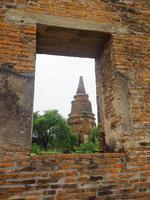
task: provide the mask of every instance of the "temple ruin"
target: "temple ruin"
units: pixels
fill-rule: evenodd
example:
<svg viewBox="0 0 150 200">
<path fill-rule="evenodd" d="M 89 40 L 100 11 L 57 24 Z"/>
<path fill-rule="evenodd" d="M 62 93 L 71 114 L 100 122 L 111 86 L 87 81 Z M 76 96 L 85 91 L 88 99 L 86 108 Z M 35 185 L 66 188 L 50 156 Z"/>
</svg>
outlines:
<svg viewBox="0 0 150 200">
<path fill-rule="evenodd" d="M 70 103 L 72 103 L 71 112 L 69 115 L 68 122 L 72 129 L 74 133 L 78 135 L 78 142 L 79 144 L 88 142 L 91 134 L 92 128 L 93 128 L 95 124 L 95 120 L 94 115 L 92 112 L 92 107 L 91 103 L 88 98 L 88 94 L 86 94 L 86 93 L 82 76 L 80 76 L 78 87 L 76 94 L 74 97 L 74 100 Z"/>
</svg>

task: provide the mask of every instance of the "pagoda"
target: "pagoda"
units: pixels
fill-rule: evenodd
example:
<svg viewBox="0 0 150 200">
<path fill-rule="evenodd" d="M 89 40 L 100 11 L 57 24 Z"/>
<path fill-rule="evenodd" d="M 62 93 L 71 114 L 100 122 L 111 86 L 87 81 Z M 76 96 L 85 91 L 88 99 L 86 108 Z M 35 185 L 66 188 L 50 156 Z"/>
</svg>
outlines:
<svg viewBox="0 0 150 200">
<path fill-rule="evenodd" d="M 91 132 L 92 129 L 95 124 L 95 120 L 94 115 L 92 112 L 92 106 L 90 100 L 89 102 L 89 97 L 86 93 L 82 76 L 80 76 L 79 81 L 79 82 L 76 94 L 74 97 L 74 100 L 70 103 L 72 104 L 71 108 L 71 112 L 69 115 L 68 122 L 72 129 L 74 133 L 76 133 L 78 136 L 78 142 L 79 144 L 88 142 Z"/>
</svg>

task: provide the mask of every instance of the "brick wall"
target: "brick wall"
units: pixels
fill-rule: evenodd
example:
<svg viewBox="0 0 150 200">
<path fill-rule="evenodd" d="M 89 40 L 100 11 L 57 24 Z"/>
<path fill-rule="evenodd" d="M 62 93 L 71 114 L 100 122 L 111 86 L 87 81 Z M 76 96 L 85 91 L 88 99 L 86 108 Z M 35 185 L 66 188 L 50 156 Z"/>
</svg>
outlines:
<svg viewBox="0 0 150 200">
<path fill-rule="evenodd" d="M 150 198 L 150 179 L 149 181 L 150 170 L 149 151 L 131 151 L 125 154 L 121 153 L 110 153 L 92 154 L 66 155 L 62 154 L 58 155 L 46 155 L 32 156 L 27 152 L 15 146 L 15 154 L 12 150 L 14 151 L 14 147 L 1 147 L 1 155 L 3 155 L 0 160 L 0 199 L 4 200 L 8 199 L 15 200 L 74 200 L 78 199 L 81 200 L 104 200 L 108 199 L 112 200 L 131 199 L 145 200 Z"/>
<path fill-rule="evenodd" d="M 31 126 L 32 114 L 31 116 L 32 110 L 33 90 L 34 80 L 33 82 L 34 78 L 32 75 L 23 74 L 19 74 L 14 71 L 11 69 L 12 65 L 12 63 L 4 63 L 0 68 L 0 117 L 1 121 L 0 126 L 0 143 L 3 144 L 16 144 L 21 145 L 27 148 L 31 147 Z"/>
<path fill-rule="evenodd" d="M 149 52 L 150 48 L 149 41 L 149 1 L 145 0 L 120 0 L 116 1 L 106 0 L 40 0 L 5 0 L 7 1 L 0 1 L 0 65 L 1 70 L 0 79 L 0 104 L 1 112 L 0 116 L 3 121 L 0 125 L 0 144 L 22 144 L 22 151 L 18 147 L 8 146 L 0 147 L 0 198 L 4 200 L 7 199 L 70 199 L 108 199 L 134 199 L 145 200 L 150 198 L 150 186 L 149 173 L 150 169 L 149 156 L 150 139 L 149 135 L 150 131 L 150 83 Z M 98 30 L 111 35 L 111 49 L 108 48 L 103 50 L 103 54 L 97 56 L 105 55 L 103 58 L 96 61 L 100 66 L 103 61 L 112 61 L 102 65 L 103 69 L 98 71 L 103 78 L 102 83 L 98 80 L 97 84 L 97 88 L 101 88 L 103 92 L 102 97 L 103 100 L 102 111 L 99 105 L 99 109 L 102 113 L 101 119 L 105 119 L 102 125 L 105 131 L 107 146 L 112 136 L 114 138 L 113 143 L 116 151 L 129 150 L 125 154 L 115 153 L 110 154 L 76 155 L 31 156 L 28 151 L 27 153 L 23 148 L 30 148 L 32 103 L 34 71 L 36 47 L 36 36 L 37 24 L 52 26 L 53 22 L 58 26 L 73 26 L 80 29 L 85 22 L 91 27 L 95 26 Z M 24 84 L 29 80 L 32 76 L 32 84 Z M 107 60 L 106 55 L 109 55 L 109 59 Z M 123 93 L 121 88 L 125 89 Z M 130 125 L 126 128 L 126 124 Z"/>
<path fill-rule="evenodd" d="M 36 49 L 36 34 L 37 24 L 47 25 L 51 22 L 52 24 L 56 23 L 59 26 L 67 26 L 68 22 L 71 26 L 74 22 L 74 28 L 79 27 L 85 20 L 90 28 L 92 23 L 96 24 L 103 32 L 108 33 L 112 35 L 111 46 L 112 44 L 110 55 L 112 59 L 110 63 L 106 63 L 106 67 L 110 64 L 109 77 L 106 71 L 106 78 L 103 79 L 103 88 L 102 98 L 104 99 L 103 106 L 103 110 L 101 118 L 105 121 L 103 125 L 107 144 L 108 146 L 113 139 L 116 146 L 116 150 L 128 149 L 143 146 L 149 148 L 150 144 L 149 134 L 150 122 L 149 108 L 150 102 L 150 94 L 149 90 L 150 82 L 149 59 L 148 58 L 150 46 L 148 41 L 149 35 L 149 16 L 149 2 L 144 0 L 130 1 L 123 0 L 115 1 L 107 0 L 95 1 L 85 0 L 71 1 L 61 0 L 54 1 L 40 0 L 13 0 L 9 1 L 0 1 L 0 30 L 1 34 L 0 51 L 0 62 L 3 66 L 10 63 L 14 72 L 25 74 L 34 74 L 35 57 Z M 116 95 L 121 94 L 120 84 L 116 81 L 124 79 L 117 79 L 116 73 L 122 75 L 126 80 L 126 95 L 122 96 L 122 100 L 125 97 L 127 101 L 123 101 Z M 19 123 L 11 127 L 11 129 L 17 132 Z M 23 126 L 21 132 L 30 133 L 30 127 L 25 130 Z M 28 111 L 21 106 L 21 110 L 26 114 Z M 31 104 L 32 100 L 28 99 L 27 104 Z M 107 77 L 112 79 L 112 86 L 111 84 L 111 80 L 108 81 Z M 18 99 L 22 98 L 18 95 L 16 95 Z M 28 141 L 30 140 L 30 136 L 28 135 Z M 109 88 L 110 84 L 113 89 Z M 106 90 L 104 86 L 108 86 Z M 8 135 L 12 135 L 10 131 Z M 128 141 L 132 136 L 132 140 Z M 62 20 L 62 23 L 57 23 Z M 13 110 L 11 115 L 14 115 Z M 30 109 L 30 116 L 32 109 Z M 70 20 L 69 22 L 65 20 Z"/>
</svg>

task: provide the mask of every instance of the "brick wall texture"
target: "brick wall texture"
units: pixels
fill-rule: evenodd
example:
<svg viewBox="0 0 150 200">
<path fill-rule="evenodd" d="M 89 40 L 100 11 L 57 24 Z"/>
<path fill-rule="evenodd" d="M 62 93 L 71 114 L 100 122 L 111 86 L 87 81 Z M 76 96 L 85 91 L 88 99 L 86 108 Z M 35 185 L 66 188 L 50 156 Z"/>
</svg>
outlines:
<svg viewBox="0 0 150 200">
<path fill-rule="evenodd" d="M 3 116 L 3 126 L 1 123 L 0 138 L 0 199 L 41 200 L 53 200 L 82 199 L 113 200 L 127 199 L 150 200 L 150 165 L 149 160 L 150 136 L 150 65 L 149 60 L 150 42 L 149 40 L 150 4 L 149 0 L 58 0 L 0 0 L 0 65 L 3 76 L 0 76 L 0 100 L 1 116 Z M 38 23 L 45 24 L 49 23 L 49 17 L 58 17 L 64 19 L 83 21 L 96 24 L 106 33 L 111 35 L 101 51 L 96 57 L 96 75 L 99 115 L 101 130 L 105 133 L 107 145 L 110 151 L 126 151 L 126 153 L 109 153 L 89 155 L 64 155 L 42 156 L 31 156 L 28 152 L 23 149 L 30 146 L 31 126 L 32 102 L 33 98 L 27 98 L 33 95 L 31 83 L 29 89 L 26 84 L 25 91 L 16 80 L 19 79 L 24 87 L 25 80 L 34 75 L 37 32 Z M 5 144 L 19 144 L 22 146 L 22 151 L 17 147 L 9 146 L 1 147 Z M 25 123 L 23 127 L 12 116 L 16 116 L 18 112 L 18 119 L 20 119 Z M 5 137 L 6 131 L 9 138 L 9 143 Z M 8 123 L 10 115 L 13 123 Z M 24 97 L 23 93 L 30 94 Z M 11 111 L 8 117 L 7 110 Z M 7 88 L 2 89 L 3 84 Z M 5 71 L 9 71 L 6 75 Z M 7 74 L 11 74 L 8 78 Z"/>
<path fill-rule="evenodd" d="M 13 148 L 9 146 L 1 147 L 0 172 L 0 199 L 4 200 L 8 199 L 13 200 L 87 200 L 121 200 L 126 199 L 131 200 L 135 199 L 142 200 L 150 200 L 150 194 L 150 152 L 146 151 L 131 151 L 128 153 L 110 153 L 92 154 L 66 155 L 62 154 L 56 155 L 47 155 L 31 156 L 29 152 L 23 151 L 25 150 L 18 147 Z"/>
<path fill-rule="evenodd" d="M 76 0 L 25 0 L 2 0 L 0 3 L 0 31 L 1 35 L 0 46 L 0 63 L 3 65 L 7 63 L 11 63 L 12 69 L 18 73 L 27 74 L 33 74 L 35 66 L 36 42 L 36 35 L 38 23 L 48 23 L 48 17 L 61 17 L 65 19 L 84 21 L 92 23 L 96 23 L 103 28 L 104 32 L 111 34 L 111 37 L 104 46 L 104 50 L 95 58 L 98 65 L 96 68 L 97 84 L 97 90 L 98 98 L 103 100 L 99 102 L 99 114 L 102 120 L 101 125 L 106 136 L 106 142 L 110 149 L 121 151 L 125 149 L 141 147 L 150 148 L 150 140 L 149 135 L 150 131 L 150 80 L 149 57 L 150 44 L 149 41 L 149 9 L 150 3 L 146 0 L 115 0 Z M 27 110 L 21 107 L 26 116 L 27 111 L 30 115 L 32 111 Z M 15 125 L 10 127 L 15 133 L 18 129 Z M 26 131 L 22 126 L 21 132 L 30 132 L 30 127 Z M 29 136 L 24 141 L 30 141 Z M 19 96 L 16 98 L 20 99 L 23 98 Z M 17 140 L 15 144 L 20 144 Z M 31 101 L 26 104 L 32 104 Z M 60 19 L 56 21 L 61 21 Z"/>
</svg>

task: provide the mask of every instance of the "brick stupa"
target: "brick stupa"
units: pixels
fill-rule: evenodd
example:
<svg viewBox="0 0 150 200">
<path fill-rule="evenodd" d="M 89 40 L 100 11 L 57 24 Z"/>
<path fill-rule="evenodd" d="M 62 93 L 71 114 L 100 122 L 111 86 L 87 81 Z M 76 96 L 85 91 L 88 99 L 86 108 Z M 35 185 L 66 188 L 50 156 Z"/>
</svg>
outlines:
<svg viewBox="0 0 150 200">
<path fill-rule="evenodd" d="M 89 100 L 88 94 L 86 94 L 82 75 L 81 77 L 80 75 L 79 82 L 79 83 L 77 91 L 73 101 L 70 103 L 72 103 L 71 112 L 69 115 L 68 122 L 69 124 L 72 128 L 73 132 L 77 134 L 78 136 L 78 138 L 79 144 L 88 142 L 91 131 L 95 123 L 95 120 L 94 115 L 92 112 L 92 108 L 91 103 Z"/>
</svg>

